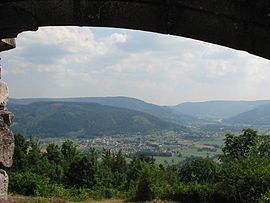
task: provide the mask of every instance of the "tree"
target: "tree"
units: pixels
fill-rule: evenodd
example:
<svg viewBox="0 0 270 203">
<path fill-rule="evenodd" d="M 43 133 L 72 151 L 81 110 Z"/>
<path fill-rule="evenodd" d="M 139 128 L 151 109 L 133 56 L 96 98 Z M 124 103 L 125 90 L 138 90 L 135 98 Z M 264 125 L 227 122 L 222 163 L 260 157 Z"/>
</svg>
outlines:
<svg viewBox="0 0 270 203">
<path fill-rule="evenodd" d="M 67 169 L 68 171 L 70 165 L 74 160 L 75 158 L 78 154 L 77 150 L 77 146 L 72 141 L 68 140 L 64 142 L 61 147 L 61 151 L 63 158 L 62 166 L 64 171 L 67 172 Z"/>
<path fill-rule="evenodd" d="M 25 138 L 23 135 L 19 134 L 15 134 L 14 136 L 15 142 L 15 147 L 13 157 L 13 164 L 11 170 L 14 171 L 26 171 L 27 169 L 27 152 L 29 147 L 29 143 Z"/>
<path fill-rule="evenodd" d="M 49 170 L 51 169 L 48 161 L 44 155 L 41 151 L 41 147 L 39 141 L 31 138 L 29 141 L 29 146 L 27 156 L 27 170 L 30 172 L 41 175 L 48 174 Z"/>
<path fill-rule="evenodd" d="M 256 153 L 258 148 L 258 136 L 256 131 L 252 129 L 245 129 L 241 132 L 244 132 L 238 136 L 231 134 L 227 134 L 225 140 L 225 145 L 222 150 L 223 150 L 224 155 L 222 156 L 223 160 L 224 158 L 237 159 L 250 156 L 252 153 Z"/>
<path fill-rule="evenodd" d="M 92 149 L 89 154 L 81 155 L 83 156 L 78 157 L 71 162 L 70 167 L 69 167 L 65 177 L 66 181 L 66 183 L 69 187 L 86 188 L 93 188 L 95 185 L 97 181 L 97 174 L 98 166 L 97 155 L 96 150 Z"/>
<path fill-rule="evenodd" d="M 224 190 L 231 191 L 230 195 L 235 196 L 231 199 L 235 199 L 239 202 L 255 202 L 259 199 L 269 190 L 270 186 L 270 158 L 266 157 L 252 156 L 245 158 L 236 159 L 223 163 L 221 173 L 221 177 Z"/>
<path fill-rule="evenodd" d="M 139 174 L 136 191 L 136 199 L 145 201 L 154 199 L 159 198 L 161 199 L 167 196 L 168 190 L 168 182 L 167 177 L 164 170 L 157 165 L 155 164 L 151 164 L 144 162 L 143 167 Z"/>
<path fill-rule="evenodd" d="M 46 154 L 45 154 L 47 158 L 50 162 L 55 162 L 53 163 L 61 164 L 62 160 L 63 160 L 63 156 L 61 150 L 58 145 L 54 144 L 49 144 L 46 149 Z"/>
<path fill-rule="evenodd" d="M 126 160 L 124 156 L 121 151 L 120 149 L 116 154 L 113 155 L 113 163 L 112 168 L 111 168 L 114 175 L 113 182 L 114 187 L 116 187 L 120 189 L 126 188 L 127 176 L 127 165 Z"/>
<path fill-rule="evenodd" d="M 180 176 L 182 181 L 188 183 L 188 182 L 201 183 L 213 183 L 217 181 L 218 173 L 218 167 L 216 163 L 214 161 L 206 159 L 201 158 L 197 158 L 199 159 L 196 159 L 183 165 L 181 169 L 180 170 Z"/>
<path fill-rule="evenodd" d="M 120 189 L 126 188 L 127 170 L 127 165 L 126 160 L 120 149 L 117 153 L 112 152 L 110 149 L 103 149 L 102 158 L 101 164 L 99 170 L 101 170 L 103 175 L 104 176 L 99 178 L 106 182 L 103 182 L 107 185 L 113 186 L 115 188 L 122 188 Z M 105 169 L 107 170 L 105 172 L 104 168 Z"/>
<path fill-rule="evenodd" d="M 224 154 L 221 158 L 222 162 L 223 160 L 221 174 L 222 184 L 225 190 L 230 191 L 231 199 L 234 199 L 240 202 L 257 202 L 267 191 L 270 187 L 270 161 L 269 157 L 270 153 L 270 141 L 269 143 L 270 137 L 268 136 L 261 136 L 257 135 L 257 132 L 251 129 L 244 129 L 242 134 L 238 136 L 230 134 L 226 135 L 225 145 L 223 149 Z"/>
<path fill-rule="evenodd" d="M 63 179 L 64 174 L 63 163 L 64 161 L 63 156 L 61 150 L 59 146 L 55 144 L 49 144 L 46 149 L 46 153 L 44 155 L 48 161 L 50 166 L 50 167 L 48 170 L 48 177 L 50 177 L 51 182 L 57 183 L 61 183 Z"/>
<path fill-rule="evenodd" d="M 71 162 L 77 154 L 77 148 L 75 144 L 73 144 L 75 143 L 69 140 L 68 140 L 64 142 L 61 147 L 61 151 L 65 160 L 68 162 Z"/>
<path fill-rule="evenodd" d="M 266 136 L 260 136 L 259 140 L 259 144 L 258 151 L 260 157 L 269 157 L 270 159 L 270 136 L 268 135 L 264 135 Z"/>
</svg>

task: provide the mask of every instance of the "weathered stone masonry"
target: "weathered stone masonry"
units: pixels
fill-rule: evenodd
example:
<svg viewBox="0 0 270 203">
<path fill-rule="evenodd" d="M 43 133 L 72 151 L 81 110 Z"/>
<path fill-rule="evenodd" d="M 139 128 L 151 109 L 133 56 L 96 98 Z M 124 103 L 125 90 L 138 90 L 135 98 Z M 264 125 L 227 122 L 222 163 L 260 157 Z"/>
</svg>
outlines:
<svg viewBox="0 0 270 203">
<path fill-rule="evenodd" d="M 16 37 L 20 33 L 24 31 L 34 31 L 43 26 L 94 26 L 124 28 L 148 31 L 186 37 L 200 40 L 248 52 L 265 58 L 270 59 L 270 0 L 0 0 L 0 39 Z"/>
<path fill-rule="evenodd" d="M 14 137 L 10 127 L 14 116 L 13 113 L 9 112 L 7 109 L 7 105 L 9 93 L 8 87 L 6 83 L 2 81 L 0 81 L 0 163 L 5 167 L 11 167 L 13 160 L 12 160 L 14 149 Z M 8 187 L 8 176 L 6 172 L 2 169 L 0 169 L 0 202 L 6 201 L 7 197 Z"/>
</svg>

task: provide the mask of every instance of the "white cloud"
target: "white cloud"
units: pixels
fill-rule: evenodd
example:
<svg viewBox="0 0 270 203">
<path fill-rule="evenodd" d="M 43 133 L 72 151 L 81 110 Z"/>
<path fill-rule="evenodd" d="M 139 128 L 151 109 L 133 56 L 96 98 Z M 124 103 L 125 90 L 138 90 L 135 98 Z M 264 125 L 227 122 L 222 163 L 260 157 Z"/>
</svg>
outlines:
<svg viewBox="0 0 270 203">
<path fill-rule="evenodd" d="M 109 37 L 109 41 L 114 42 L 118 42 L 123 43 L 127 42 L 128 38 L 127 35 L 122 34 L 118 33 L 114 33 Z"/>
<path fill-rule="evenodd" d="M 269 99 L 270 95 L 266 89 L 270 84 L 270 61 L 245 53 L 218 46 L 183 38 L 142 32 L 112 29 L 104 36 L 100 37 L 95 34 L 95 29 L 85 28 L 60 27 L 58 28 L 43 28 L 36 32 L 28 32 L 21 34 L 17 40 L 18 47 L 14 50 L 4 53 L 5 76 L 11 88 L 13 97 L 51 97 L 92 96 L 125 95 L 140 98 L 152 102 L 162 104 L 174 104 L 186 101 L 226 99 Z"/>
</svg>

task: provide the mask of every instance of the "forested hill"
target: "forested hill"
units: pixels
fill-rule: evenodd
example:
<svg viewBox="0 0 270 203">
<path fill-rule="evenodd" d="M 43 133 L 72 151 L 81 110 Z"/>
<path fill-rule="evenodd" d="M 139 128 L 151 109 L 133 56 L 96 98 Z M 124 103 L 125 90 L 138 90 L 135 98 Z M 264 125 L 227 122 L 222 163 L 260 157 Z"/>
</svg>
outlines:
<svg viewBox="0 0 270 203">
<path fill-rule="evenodd" d="M 224 120 L 225 122 L 234 124 L 249 125 L 259 126 L 264 125 L 270 126 L 270 104 L 265 104 L 267 105 L 263 105 L 251 110 L 240 114 L 234 117 Z"/>
<path fill-rule="evenodd" d="M 175 111 L 169 107 L 156 105 L 151 103 L 144 102 L 144 101 L 133 98 L 119 96 L 117 97 L 90 97 L 68 98 L 39 98 L 17 99 L 10 99 L 10 104 L 30 104 L 34 102 L 49 101 L 65 102 L 88 103 L 98 103 L 98 104 L 129 109 L 144 112 L 169 122 L 172 122 L 184 125 L 188 123 L 196 122 L 199 120 L 194 117 Z"/>
<path fill-rule="evenodd" d="M 122 133 L 147 133 L 159 130 L 166 130 L 170 129 L 181 130 L 187 129 L 178 125 L 166 122 L 152 115 L 145 113 L 128 109 L 108 106 L 92 103 L 53 102 L 38 102 L 36 103 L 31 103 L 27 105 L 9 105 L 9 110 L 13 112 L 16 116 L 13 126 L 13 131 L 35 136 L 46 137 L 68 137 L 72 136 L 81 137 L 88 137 L 102 135 L 110 135 Z"/>
<path fill-rule="evenodd" d="M 195 117 L 204 119 L 209 118 L 213 118 L 220 119 L 229 118 L 237 115 L 241 113 L 249 111 L 263 105 L 270 103 L 270 101 L 268 100 L 259 100 L 257 101 L 217 101 L 195 102 L 188 102 L 177 105 L 173 107 L 172 108 L 172 109 L 181 113 L 187 114 Z"/>
</svg>

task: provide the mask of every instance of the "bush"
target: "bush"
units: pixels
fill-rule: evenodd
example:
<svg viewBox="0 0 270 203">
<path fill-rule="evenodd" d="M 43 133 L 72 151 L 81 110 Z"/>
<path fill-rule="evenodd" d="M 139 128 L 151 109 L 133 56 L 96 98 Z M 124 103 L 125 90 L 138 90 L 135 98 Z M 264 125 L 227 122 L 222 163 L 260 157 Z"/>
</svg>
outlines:
<svg viewBox="0 0 270 203">
<path fill-rule="evenodd" d="M 262 197 L 262 195 L 264 194 L 269 190 L 270 186 L 270 159 L 265 157 L 251 157 L 247 158 L 243 158 L 238 160 L 233 160 L 229 162 L 223 164 L 221 176 L 222 174 L 224 189 L 228 190 L 235 191 L 235 193 L 230 193 L 239 201 L 250 201 L 255 202 Z"/>
<path fill-rule="evenodd" d="M 13 193 L 22 195 L 31 196 L 53 197 L 64 197 L 68 196 L 67 191 L 63 186 L 49 183 L 49 178 L 35 174 L 27 172 L 23 173 L 14 173 L 14 172 L 9 174 L 10 181 L 9 186 L 9 191 Z"/>
<path fill-rule="evenodd" d="M 212 184 L 202 184 L 192 183 L 188 184 L 180 183 L 179 184 L 174 186 L 173 188 L 173 192 L 171 195 L 172 200 L 179 202 L 191 203 L 204 202 L 227 202 L 225 201 L 224 201 L 223 194 L 219 193 L 219 189 L 218 185 Z"/>
<path fill-rule="evenodd" d="M 184 164 L 181 168 L 181 180 L 184 182 L 189 183 L 187 182 L 200 183 L 212 183 L 216 182 L 218 174 L 218 167 L 216 163 L 214 161 L 206 159 L 200 158 L 199 158 Z"/>
<path fill-rule="evenodd" d="M 160 177 L 160 172 L 159 168 L 154 165 L 147 164 L 146 163 L 141 171 L 140 170 L 137 188 L 136 193 L 136 199 L 144 201 L 153 199 L 158 198 L 157 193 L 158 187 L 159 189 L 158 184 L 161 184 Z"/>
<path fill-rule="evenodd" d="M 18 194 L 30 196 L 47 196 L 49 191 L 48 192 L 49 186 L 48 188 L 49 183 L 49 179 L 45 177 L 31 173 L 25 172 L 27 173 L 10 173 L 9 175 L 10 181 L 9 187 L 9 191 Z"/>
<path fill-rule="evenodd" d="M 268 190 L 262 197 L 259 201 L 260 202 L 270 202 L 270 190 Z"/>
</svg>

